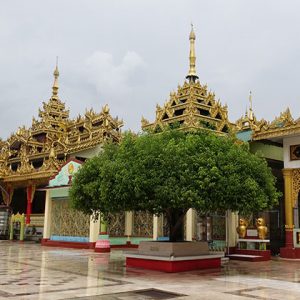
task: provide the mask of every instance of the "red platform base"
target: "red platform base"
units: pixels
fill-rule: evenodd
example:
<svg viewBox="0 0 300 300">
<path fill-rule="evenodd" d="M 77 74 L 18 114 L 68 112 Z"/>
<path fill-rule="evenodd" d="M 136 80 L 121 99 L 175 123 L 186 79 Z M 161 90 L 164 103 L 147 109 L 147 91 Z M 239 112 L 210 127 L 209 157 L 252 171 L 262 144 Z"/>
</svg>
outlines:
<svg viewBox="0 0 300 300">
<path fill-rule="evenodd" d="M 291 248 L 283 247 L 285 248 L 280 248 L 280 257 L 284 258 L 293 259 L 300 259 L 300 248 Z"/>
<path fill-rule="evenodd" d="M 59 247 L 69 248 L 82 249 L 94 249 L 95 247 L 95 243 L 93 243 L 87 242 L 89 243 L 81 242 L 74 242 L 58 241 L 54 241 L 47 239 L 43 239 L 41 240 L 41 244 L 42 246 Z"/>
<path fill-rule="evenodd" d="M 239 249 L 235 249 L 234 253 L 232 256 L 228 256 L 232 259 L 244 260 L 249 261 L 266 261 L 271 259 L 271 251 L 269 250 L 257 250 Z M 245 255 L 244 257 L 242 256 L 234 256 L 234 254 L 238 254 Z"/>
<path fill-rule="evenodd" d="M 119 248 L 124 249 L 122 248 L 126 249 L 129 248 L 133 248 L 135 249 L 139 247 L 139 245 L 137 244 L 132 244 L 129 242 L 125 243 L 127 244 L 116 245 L 112 245 L 109 247 L 114 248 Z"/>
<path fill-rule="evenodd" d="M 95 247 L 94 251 L 98 253 L 108 253 L 112 250 L 109 248 L 99 248 Z"/>
<path fill-rule="evenodd" d="M 213 268 L 221 268 L 221 257 L 213 258 L 200 259 L 186 260 L 182 259 L 182 260 L 160 260 L 141 258 L 130 257 L 126 257 L 126 266 L 129 267 L 141 268 L 145 269 L 161 271 L 171 273 L 188 271 L 195 270 Z"/>
</svg>

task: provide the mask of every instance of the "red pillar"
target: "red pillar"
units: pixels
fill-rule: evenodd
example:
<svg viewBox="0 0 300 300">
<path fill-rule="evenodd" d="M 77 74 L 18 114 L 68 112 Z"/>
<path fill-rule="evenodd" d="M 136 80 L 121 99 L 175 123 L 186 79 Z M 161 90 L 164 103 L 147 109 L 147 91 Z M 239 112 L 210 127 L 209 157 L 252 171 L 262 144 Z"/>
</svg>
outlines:
<svg viewBox="0 0 300 300">
<path fill-rule="evenodd" d="M 286 229 L 285 232 L 285 247 L 288 248 L 294 248 L 293 235 L 293 230 L 291 229 Z"/>
<path fill-rule="evenodd" d="M 26 218 L 26 222 L 24 223 L 29 224 L 30 224 L 30 216 L 32 212 L 32 207 L 33 191 L 33 186 L 31 185 L 29 186 L 28 186 L 26 191 L 27 193 L 27 201 Z"/>
</svg>

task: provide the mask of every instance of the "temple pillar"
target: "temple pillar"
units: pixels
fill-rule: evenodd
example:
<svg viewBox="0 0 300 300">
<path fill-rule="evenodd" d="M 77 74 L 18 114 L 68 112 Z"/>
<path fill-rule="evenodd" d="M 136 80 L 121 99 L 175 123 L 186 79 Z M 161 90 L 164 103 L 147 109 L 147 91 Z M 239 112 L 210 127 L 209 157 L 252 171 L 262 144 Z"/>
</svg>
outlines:
<svg viewBox="0 0 300 300">
<path fill-rule="evenodd" d="M 188 210 L 186 214 L 186 240 L 188 241 L 192 241 L 194 236 L 194 222 L 195 216 L 194 211 L 192 208 Z"/>
<path fill-rule="evenodd" d="M 133 231 L 133 212 L 126 211 L 125 214 L 125 235 L 127 236 L 131 236 Z"/>
<path fill-rule="evenodd" d="M 44 224 L 43 235 L 43 239 L 50 239 L 51 233 L 51 219 L 52 201 L 50 195 L 50 190 L 46 190 L 45 207 Z"/>
<path fill-rule="evenodd" d="M 292 173 L 292 169 L 283 169 L 284 185 L 284 192 L 285 214 L 285 247 L 288 248 L 293 248 L 293 230 L 294 226 L 293 221 L 293 201 L 292 194 L 293 196 L 292 183 L 293 176 Z"/>
<path fill-rule="evenodd" d="M 105 218 L 103 216 L 100 212 L 100 214 L 99 217 L 100 215 L 99 219 L 100 225 L 99 223 L 100 228 L 97 229 L 100 229 L 100 235 L 107 235 L 107 221 L 103 219 Z"/>
<path fill-rule="evenodd" d="M 156 215 L 153 215 L 153 240 L 157 240 L 158 238 L 158 218 L 160 218 Z"/>
<path fill-rule="evenodd" d="M 100 226 L 101 222 L 100 219 L 101 219 L 100 215 L 99 215 L 98 219 L 95 220 L 92 215 L 90 218 L 90 223 L 89 238 L 89 242 L 92 243 L 96 243 L 96 242 L 98 239 Z M 101 231 L 102 233 L 102 230 Z"/>
<path fill-rule="evenodd" d="M 236 229 L 238 226 L 238 214 L 229 210 L 227 211 L 226 212 L 226 243 L 227 249 L 230 253 L 230 248 L 236 247 L 237 243 L 237 234 Z"/>
<path fill-rule="evenodd" d="M 26 190 L 27 197 L 27 201 L 26 216 L 26 225 L 30 224 L 30 216 L 32 212 L 32 203 L 34 196 L 35 190 L 35 186 L 33 185 L 29 185 Z"/>
</svg>

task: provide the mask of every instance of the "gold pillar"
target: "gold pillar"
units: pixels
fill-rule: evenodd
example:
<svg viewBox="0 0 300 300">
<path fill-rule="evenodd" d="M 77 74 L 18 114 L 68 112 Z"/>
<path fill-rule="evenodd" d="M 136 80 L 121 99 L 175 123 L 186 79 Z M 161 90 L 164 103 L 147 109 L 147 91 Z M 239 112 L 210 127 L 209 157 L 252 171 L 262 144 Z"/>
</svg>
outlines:
<svg viewBox="0 0 300 300">
<path fill-rule="evenodd" d="M 293 222 L 293 201 L 292 197 L 293 193 L 292 186 L 292 169 L 283 169 L 284 184 L 285 208 L 285 228 L 288 229 L 292 230 L 294 225 Z"/>
</svg>

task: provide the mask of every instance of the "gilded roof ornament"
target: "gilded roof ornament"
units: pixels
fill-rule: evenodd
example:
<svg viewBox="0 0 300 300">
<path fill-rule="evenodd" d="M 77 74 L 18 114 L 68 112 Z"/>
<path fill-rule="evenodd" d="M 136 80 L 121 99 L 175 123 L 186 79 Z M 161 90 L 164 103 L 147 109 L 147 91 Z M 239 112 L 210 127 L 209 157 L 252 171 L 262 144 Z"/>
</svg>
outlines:
<svg viewBox="0 0 300 300">
<path fill-rule="evenodd" d="M 196 59 L 194 43 L 196 37 L 192 26 L 192 29 L 190 35 L 190 69 L 187 77 L 188 81 L 184 81 L 183 85 L 178 85 L 177 91 L 169 93 L 169 98 L 162 107 L 157 104 L 156 107 L 156 117 L 154 122 L 150 123 L 143 118 L 142 119 L 142 129 L 157 132 L 163 128 L 161 127 L 179 128 L 183 130 L 193 130 L 199 128 L 215 131 L 219 134 L 227 134 L 235 125 L 229 122 L 228 117 L 227 106 L 222 106 L 219 100 L 215 100 L 215 94 L 207 91 L 207 85 L 201 85 L 196 74 Z"/>
<path fill-rule="evenodd" d="M 26 185 L 27 180 L 36 180 L 45 184 L 49 178 L 54 174 L 64 161 L 68 155 L 95 147 L 108 139 L 117 142 L 121 139 L 121 129 L 124 121 L 111 117 L 108 105 L 105 105 L 100 112 L 96 112 L 92 109 L 86 112 L 84 116 L 80 116 L 74 119 L 69 119 L 69 111 L 65 109 L 65 105 L 58 97 L 58 81 L 59 73 L 57 64 L 54 73 L 54 80 L 52 96 L 47 102 L 43 102 L 43 107 L 38 112 L 39 119 L 32 118 L 32 124 L 30 128 L 21 127 L 4 142 L 0 140 L 0 178 L 6 183 L 14 183 L 14 185 Z"/>
<path fill-rule="evenodd" d="M 250 103 L 249 108 L 249 112 L 248 114 L 249 120 L 253 120 L 254 118 L 252 103 L 252 93 L 250 90 L 249 97 L 249 105 Z"/>
<path fill-rule="evenodd" d="M 277 137 L 281 137 L 300 133 L 300 119 L 294 120 L 290 112 L 289 108 L 288 108 L 283 112 L 271 122 L 267 122 L 260 128 L 254 133 L 253 138 L 255 140 L 269 139 Z"/>
<path fill-rule="evenodd" d="M 52 89 L 53 93 L 52 91 L 52 98 L 57 99 L 58 97 L 58 91 L 59 87 L 58 82 L 59 73 L 58 66 L 58 58 L 57 56 L 56 67 L 53 74 L 54 76 L 54 81 Z"/>
<path fill-rule="evenodd" d="M 190 82 L 195 82 L 198 78 L 197 74 L 196 73 L 196 61 L 195 46 L 195 42 L 196 36 L 193 28 L 193 24 L 191 24 L 191 31 L 189 37 L 190 43 L 189 62 L 189 71 L 187 76 L 186 77 L 189 81 Z"/>
<path fill-rule="evenodd" d="M 236 121 L 236 130 L 238 131 L 251 130 L 254 132 L 260 131 L 261 129 L 266 127 L 267 126 L 267 122 L 265 120 L 261 119 L 262 120 L 257 120 L 253 110 L 252 96 L 252 92 L 250 90 L 249 95 L 249 109 L 246 107 L 245 115 Z"/>
</svg>

